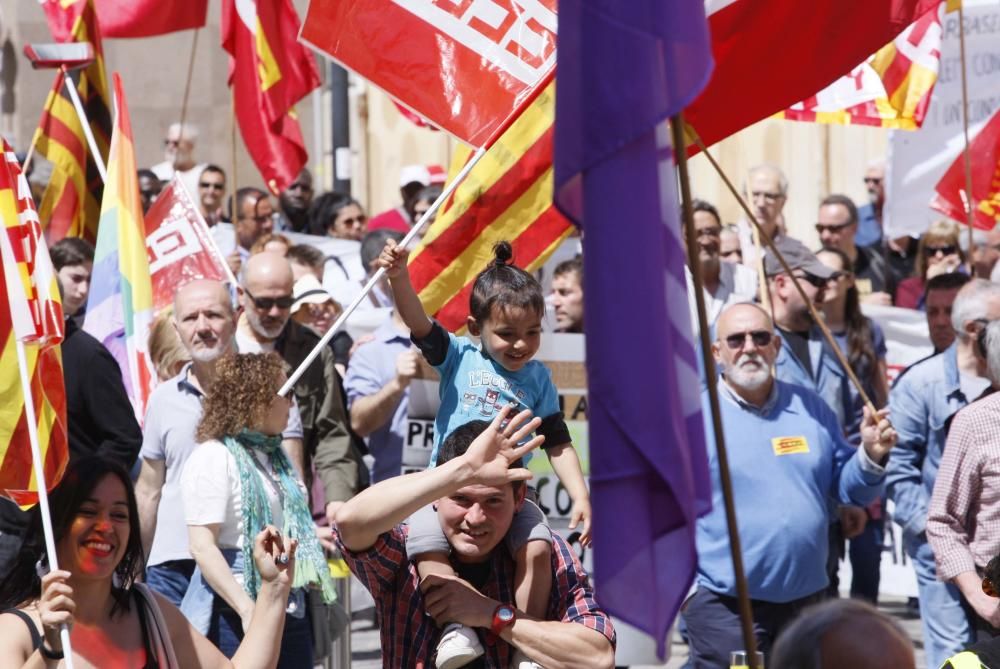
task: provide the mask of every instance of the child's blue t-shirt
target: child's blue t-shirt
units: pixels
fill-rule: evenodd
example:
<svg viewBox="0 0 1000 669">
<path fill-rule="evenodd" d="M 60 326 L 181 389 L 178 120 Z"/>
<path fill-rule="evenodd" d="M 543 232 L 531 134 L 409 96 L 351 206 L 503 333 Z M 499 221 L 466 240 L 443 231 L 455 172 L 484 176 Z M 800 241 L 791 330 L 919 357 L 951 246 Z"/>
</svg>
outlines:
<svg viewBox="0 0 1000 669">
<path fill-rule="evenodd" d="M 469 338 L 454 336 L 435 321 L 431 333 L 423 339 L 413 339 L 430 363 L 441 374 L 439 393 L 441 404 L 435 420 L 435 441 L 430 460 L 431 467 L 436 465 L 439 449 L 445 437 L 458 427 L 473 420 L 491 421 L 506 403 L 516 401 L 520 406 L 519 411 L 527 408 L 544 421 L 538 432 L 547 436 L 543 448 L 560 445 L 571 441 L 560 411 L 557 391 L 552 381 L 550 372 L 542 363 L 532 360 L 516 372 L 509 371 L 495 361 Z M 530 452 L 524 459 L 525 463 L 531 458 Z"/>
</svg>

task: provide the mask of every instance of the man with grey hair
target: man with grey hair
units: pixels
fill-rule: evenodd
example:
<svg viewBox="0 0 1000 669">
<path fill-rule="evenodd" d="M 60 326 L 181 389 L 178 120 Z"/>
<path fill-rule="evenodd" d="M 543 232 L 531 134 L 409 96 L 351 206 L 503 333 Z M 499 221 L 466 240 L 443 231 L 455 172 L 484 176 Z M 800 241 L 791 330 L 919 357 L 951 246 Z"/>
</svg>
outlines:
<svg viewBox="0 0 1000 669">
<path fill-rule="evenodd" d="M 984 593 L 981 585 L 986 566 L 1000 551 L 1000 498 L 989 491 L 990 483 L 1000 472 L 1000 394 L 990 392 L 1000 386 L 1000 321 L 993 321 L 978 335 L 977 346 L 985 348 L 988 375 L 992 383 L 985 396 L 958 412 L 951 424 L 931 499 L 927 523 L 927 535 L 935 556 L 938 578 L 958 586 L 966 605 L 965 609 L 975 641 L 1000 635 L 1000 600 Z"/>
<path fill-rule="evenodd" d="M 1000 285 L 976 278 L 959 290 L 952 308 L 952 321 L 956 334 L 956 341 L 944 351 L 914 365 L 898 378 L 890 394 L 890 410 L 900 439 L 888 467 L 887 491 L 895 505 L 894 520 L 902 527 L 904 548 L 911 559 L 916 573 L 928 668 L 935 669 L 968 644 L 970 632 L 959 589 L 955 584 L 938 580 L 933 549 L 927 539 L 926 527 L 930 500 L 944 449 L 948 419 L 980 395 L 989 385 L 986 358 L 978 351 L 977 337 L 988 322 L 1000 319 Z"/>
<path fill-rule="evenodd" d="M 184 284 L 175 291 L 173 322 L 181 343 L 192 359 L 178 375 L 160 384 L 151 395 L 144 424 L 140 471 L 136 486 L 136 492 L 144 553 L 148 556 L 146 578 L 149 586 L 180 606 L 195 566 L 189 551 L 187 525 L 184 518 L 180 481 L 185 461 L 197 442 L 194 435 L 202 414 L 202 402 L 213 386 L 219 361 L 233 352 L 236 317 L 227 287 L 219 280 L 197 279 Z M 294 403 L 283 438 L 283 447 L 294 452 L 301 450 L 302 428 L 297 408 Z"/>
<path fill-rule="evenodd" d="M 782 211 L 787 201 L 788 181 L 781 169 L 771 164 L 762 164 L 751 167 L 744 191 L 744 195 L 753 210 L 755 218 L 769 236 L 775 240 L 786 233 Z M 740 234 L 743 262 L 755 269 L 758 257 L 753 240 L 753 224 L 749 221 L 741 218 L 737 225 Z"/>
<path fill-rule="evenodd" d="M 883 466 L 897 437 L 882 410 L 876 416 L 867 411 L 860 430 L 862 443 L 857 449 L 847 444 L 836 415 L 813 390 L 772 377 L 775 359 L 783 344 L 765 311 L 756 304 L 744 303 L 725 307 L 718 321 L 712 352 L 722 374 L 718 393 L 723 429 L 728 438 L 733 495 L 740 512 L 740 535 L 758 645 L 765 654 L 784 628 L 805 606 L 823 598 L 828 584 L 827 563 L 829 513 L 832 504 L 868 505 L 882 493 L 885 477 Z M 692 666 L 728 668 L 729 653 L 742 647 L 727 527 L 718 479 L 718 458 L 713 447 L 708 454 L 713 486 L 711 511 L 697 520 L 697 589 L 684 604 L 683 612 L 688 634 Z"/>
<path fill-rule="evenodd" d="M 150 168 L 164 184 L 168 183 L 176 173 L 181 179 L 189 194 L 197 201 L 198 193 L 198 179 L 206 164 L 196 162 L 194 158 L 194 148 L 199 134 L 197 127 L 189 123 L 171 123 L 164 138 L 164 161 L 154 165 Z"/>
<path fill-rule="evenodd" d="M 893 619 L 879 611 L 869 603 L 853 599 L 837 599 L 810 606 L 793 622 L 788 626 L 776 643 L 768 666 L 772 669 L 835 669 L 843 667 L 854 669 L 881 669 L 885 667 L 915 667 L 914 649 L 907 635 Z"/>
</svg>

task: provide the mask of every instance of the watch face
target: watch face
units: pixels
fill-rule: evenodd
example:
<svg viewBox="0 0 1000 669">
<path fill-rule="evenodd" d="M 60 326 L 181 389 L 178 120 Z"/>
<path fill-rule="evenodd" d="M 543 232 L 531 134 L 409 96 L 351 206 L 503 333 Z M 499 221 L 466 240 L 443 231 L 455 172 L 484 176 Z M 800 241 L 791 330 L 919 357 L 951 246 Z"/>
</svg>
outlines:
<svg viewBox="0 0 1000 669">
<path fill-rule="evenodd" d="M 513 619 L 515 614 L 513 608 L 506 606 L 499 609 L 497 613 L 498 618 L 503 622 L 507 622 Z"/>
</svg>

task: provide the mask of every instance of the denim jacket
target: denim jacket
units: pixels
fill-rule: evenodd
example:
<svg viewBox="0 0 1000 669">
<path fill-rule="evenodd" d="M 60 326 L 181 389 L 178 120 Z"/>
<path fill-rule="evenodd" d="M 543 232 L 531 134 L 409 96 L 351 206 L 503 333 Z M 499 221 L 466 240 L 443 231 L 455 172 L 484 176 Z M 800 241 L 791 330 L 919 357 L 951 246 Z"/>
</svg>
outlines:
<svg viewBox="0 0 1000 669">
<path fill-rule="evenodd" d="M 810 331 L 810 337 L 808 342 L 812 372 L 807 371 L 802 363 L 787 344 L 783 341 L 775 361 L 776 378 L 785 382 L 802 386 L 816 392 L 834 412 L 842 429 L 846 426 L 846 422 L 852 415 L 852 402 L 850 394 L 849 378 L 825 340 L 818 326 L 813 326 Z"/>
<path fill-rule="evenodd" d="M 954 344 L 943 352 L 925 359 L 913 365 L 898 378 L 891 391 L 889 404 L 892 422 L 899 437 L 887 466 L 887 489 L 889 498 L 895 502 L 894 519 L 903 528 L 905 540 L 927 541 L 920 535 L 924 533 L 929 503 L 946 439 L 946 420 L 970 402 L 961 390 L 957 358 L 957 346 Z"/>
</svg>

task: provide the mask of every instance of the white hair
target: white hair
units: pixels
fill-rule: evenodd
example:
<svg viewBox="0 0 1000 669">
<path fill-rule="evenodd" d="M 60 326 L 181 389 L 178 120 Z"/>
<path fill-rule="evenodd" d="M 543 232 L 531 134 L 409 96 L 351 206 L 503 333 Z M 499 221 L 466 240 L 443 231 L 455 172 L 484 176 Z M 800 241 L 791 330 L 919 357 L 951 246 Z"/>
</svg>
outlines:
<svg viewBox="0 0 1000 669">
<path fill-rule="evenodd" d="M 964 330 L 965 323 L 982 319 L 988 319 L 988 302 L 995 298 L 1000 298 L 1000 285 L 985 279 L 973 279 L 959 291 L 953 304 L 951 316 L 953 328 L 959 337 L 963 338 L 967 336 Z"/>
<path fill-rule="evenodd" d="M 986 327 L 986 337 L 985 342 L 987 366 L 987 375 L 995 387 L 1000 387 L 1000 321 L 993 321 Z"/>
<path fill-rule="evenodd" d="M 198 127 L 190 123 L 185 122 L 184 124 L 177 122 L 170 124 L 167 135 L 177 134 L 178 137 L 182 137 L 188 140 L 193 144 L 197 141 L 199 134 Z"/>
<path fill-rule="evenodd" d="M 754 175 L 760 172 L 767 172 L 772 174 L 777 177 L 779 184 L 779 189 L 782 195 L 787 195 L 789 185 L 788 180 L 783 171 L 776 165 L 768 163 L 764 163 L 750 168 L 748 176 L 752 179 Z M 743 192 L 748 192 L 745 184 Z"/>
</svg>

